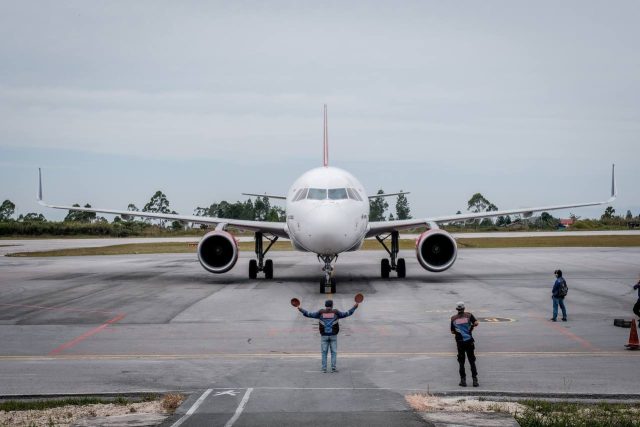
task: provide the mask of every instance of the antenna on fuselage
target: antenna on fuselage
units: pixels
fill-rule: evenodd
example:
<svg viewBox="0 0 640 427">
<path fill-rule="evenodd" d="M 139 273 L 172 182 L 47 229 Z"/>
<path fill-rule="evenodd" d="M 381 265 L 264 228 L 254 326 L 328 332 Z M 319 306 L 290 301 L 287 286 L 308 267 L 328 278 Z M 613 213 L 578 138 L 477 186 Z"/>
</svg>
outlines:
<svg viewBox="0 0 640 427">
<path fill-rule="evenodd" d="M 328 167 L 328 156 L 329 158 L 328 151 L 328 136 L 327 113 L 327 106 L 328 105 L 324 104 L 324 116 L 323 139 L 323 163 L 324 167 Z"/>
</svg>

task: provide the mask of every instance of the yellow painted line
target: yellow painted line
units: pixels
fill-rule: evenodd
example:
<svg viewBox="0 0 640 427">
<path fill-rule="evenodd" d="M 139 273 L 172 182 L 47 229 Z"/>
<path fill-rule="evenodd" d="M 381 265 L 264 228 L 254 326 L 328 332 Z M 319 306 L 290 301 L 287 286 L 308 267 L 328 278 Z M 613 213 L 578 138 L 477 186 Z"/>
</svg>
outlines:
<svg viewBox="0 0 640 427">
<path fill-rule="evenodd" d="M 65 360 L 120 360 L 143 359 L 168 360 L 193 359 L 236 358 L 256 359 L 267 358 L 319 358 L 319 352 L 312 353 L 211 353 L 189 354 L 96 354 L 43 356 L 39 355 L 8 355 L 0 356 L 0 361 L 42 361 Z M 629 352 L 623 349 L 619 351 L 578 351 L 556 352 L 481 352 L 475 353 L 481 357 L 637 357 L 639 353 Z M 347 358 L 405 357 L 452 357 L 458 353 L 452 352 L 380 352 L 364 353 L 340 353 L 340 357 Z"/>
</svg>

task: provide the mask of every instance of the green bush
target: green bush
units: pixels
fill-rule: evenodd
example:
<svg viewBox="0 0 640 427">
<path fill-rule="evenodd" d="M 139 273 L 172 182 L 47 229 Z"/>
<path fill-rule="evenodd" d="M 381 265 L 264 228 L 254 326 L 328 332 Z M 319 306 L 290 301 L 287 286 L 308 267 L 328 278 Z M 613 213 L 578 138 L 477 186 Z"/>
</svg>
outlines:
<svg viewBox="0 0 640 427">
<path fill-rule="evenodd" d="M 5 222 L 0 222 L 0 237 L 58 237 L 83 236 L 106 237 L 128 237 L 132 236 L 149 237 L 167 236 L 188 235 L 202 235 L 203 231 L 199 229 L 192 229 L 188 230 L 178 229 L 168 229 L 138 221 L 110 223 L 102 222 L 91 223 L 75 222 L 28 222 L 7 221 Z"/>
</svg>

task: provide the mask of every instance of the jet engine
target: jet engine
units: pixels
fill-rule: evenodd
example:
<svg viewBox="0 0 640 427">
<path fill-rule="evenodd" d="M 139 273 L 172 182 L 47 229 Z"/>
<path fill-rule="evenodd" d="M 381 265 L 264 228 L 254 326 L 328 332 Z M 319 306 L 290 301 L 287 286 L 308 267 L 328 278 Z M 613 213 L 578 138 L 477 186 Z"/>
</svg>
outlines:
<svg viewBox="0 0 640 427">
<path fill-rule="evenodd" d="M 239 252 L 237 242 L 233 235 L 225 231 L 220 230 L 216 230 L 206 234 L 201 240 L 198 245 L 197 251 L 199 260 L 201 264 L 207 271 L 218 274 L 226 272 L 233 268 L 237 261 Z"/>
<path fill-rule="evenodd" d="M 456 259 L 457 255 L 457 245 L 453 237 L 445 231 L 440 229 L 430 229 L 420 235 L 416 242 L 416 252 L 417 258 L 422 267 L 431 272 L 441 272 L 446 270 L 452 266 Z"/>
</svg>

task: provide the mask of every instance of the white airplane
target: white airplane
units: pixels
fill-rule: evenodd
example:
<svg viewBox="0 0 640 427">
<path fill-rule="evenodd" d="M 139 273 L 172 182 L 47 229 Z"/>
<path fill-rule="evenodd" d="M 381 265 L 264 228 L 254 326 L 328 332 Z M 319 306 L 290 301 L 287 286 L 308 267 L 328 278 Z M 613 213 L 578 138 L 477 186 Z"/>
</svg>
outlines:
<svg viewBox="0 0 640 427">
<path fill-rule="evenodd" d="M 329 166 L 328 157 L 327 112 L 325 104 L 323 137 L 324 149 L 324 166 L 309 170 L 294 182 L 286 196 L 243 193 L 252 196 L 263 196 L 286 201 L 286 222 L 269 222 L 210 217 L 53 205 L 46 203 L 42 200 L 42 179 L 40 170 L 38 201 L 41 205 L 51 208 L 157 219 L 175 220 L 216 226 L 214 230 L 206 234 L 199 242 L 197 252 L 200 263 L 209 272 L 218 274 L 226 272 L 233 268 L 238 258 L 238 244 L 234 236 L 225 229 L 232 227 L 254 232 L 256 259 L 250 260 L 248 274 L 251 279 L 256 279 L 258 272 L 263 272 L 266 279 L 273 279 L 273 261 L 264 257 L 278 238 L 288 238 L 296 250 L 315 253 L 324 264 L 320 292 L 336 292 L 336 282 L 333 272 L 333 263 L 341 253 L 358 250 L 366 238 L 375 236 L 390 256 L 381 260 L 381 277 L 388 278 L 392 269 L 401 278 L 406 276 L 405 258 L 399 258 L 399 231 L 419 227 L 429 227 L 416 241 L 416 256 L 422 267 L 431 272 L 443 272 L 453 265 L 457 256 L 457 247 L 455 239 L 438 225 L 453 222 L 518 214 L 528 217 L 537 212 L 607 204 L 616 199 L 615 165 L 612 166 L 611 197 L 604 201 L 526 208 L 413 219 L 369 222 L 369 199 L 397 195 L 403 193 L 392 193 L 369 196 L 360 182 L 347 171 Z M 269 243 L 267 247 L 262 246 L 265 240 Z M 384 242 L 390 238 L 390 247 Z"/>
</svg>

